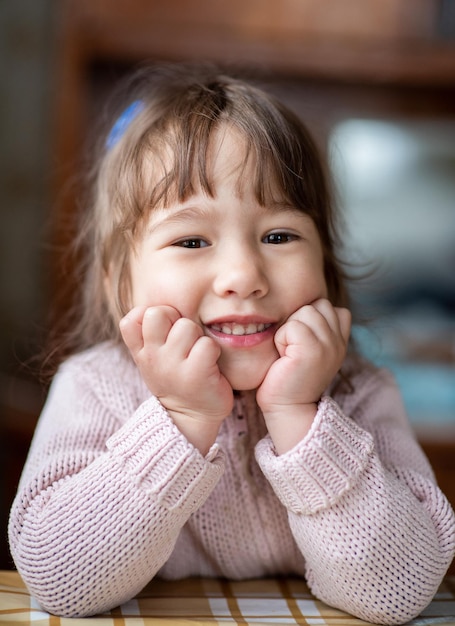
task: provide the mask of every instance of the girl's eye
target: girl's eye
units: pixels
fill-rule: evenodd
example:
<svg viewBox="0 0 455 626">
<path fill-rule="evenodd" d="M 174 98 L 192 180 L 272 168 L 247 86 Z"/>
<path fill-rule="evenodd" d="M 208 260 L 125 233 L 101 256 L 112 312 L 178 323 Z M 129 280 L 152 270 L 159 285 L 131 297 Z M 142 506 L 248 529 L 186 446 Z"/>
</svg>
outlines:
<svg viewBox="0 0 455 626">
<path fill-rule="evenodd" d="M 276 232 L 274 233 L 270 233 L 265 236 L 263 240 L 264 243 L 273 244 L 279 244 L 288 243 L 295 240 L 297 237 L 291 233 L 285 232 Z"/>
<path fill-rule="evenodd" d="M 209 245 L 208 242 L 200 238 L 195 237 L 181 240 L 174 243 L 173 245 L 176 246 L 191 249 L 196 249 L 206 247 Z"/>
</svg>

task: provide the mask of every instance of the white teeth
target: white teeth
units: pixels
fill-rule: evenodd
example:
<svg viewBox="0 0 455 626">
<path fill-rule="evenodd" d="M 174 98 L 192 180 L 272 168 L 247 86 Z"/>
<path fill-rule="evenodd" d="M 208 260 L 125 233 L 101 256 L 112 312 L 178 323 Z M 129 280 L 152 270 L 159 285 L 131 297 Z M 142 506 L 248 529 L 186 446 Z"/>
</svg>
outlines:
<svg viewBox="0 0 455 626">
<path fill-rule="evenodd" d="M 240 336 L 254 334 L 260 332 L 262 332 L 271 326 L 271 324 L 258 323 L 258 324 L 251 323 L 247 325 L 243 325 L 235 323 L 230 324 L 213 325 L 213 329 L 228 335 Z"/>
</svg>

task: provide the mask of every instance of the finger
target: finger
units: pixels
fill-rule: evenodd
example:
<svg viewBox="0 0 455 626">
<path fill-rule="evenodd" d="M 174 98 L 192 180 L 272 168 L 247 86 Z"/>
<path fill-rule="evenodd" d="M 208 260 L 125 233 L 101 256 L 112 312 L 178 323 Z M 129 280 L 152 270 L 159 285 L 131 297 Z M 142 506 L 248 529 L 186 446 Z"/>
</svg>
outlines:
<svg viewBox="0 0 455 626">
<path fill-rule="evenodd" d="M 351 330 L 352 318 L 351 312 L 347 308 L 337 307 L 335 310 L 338 317 L 340 329 L 342 336 L 344 340 L 345 344 L 347 344 L 349 340 Z"/>
<path fill-rule="evenodd" d="M 296 320 L 302 322 L 320 319 L 320 315 L 328 322 L 337 324 L 336 314 L 332 305 L 329 300 L 321 298 L 304 305 L 289 316 L 288 321 Z"/>
<path fill-rule="evenodd" d="M 311 303 L 315 310 L 319 312 L 327 323 L 334 334 L 341 337 L 344 343 L 347 344 L 349 338 L 351 325 L 351 314 L 348 309 L 340 307 L 334 307 L 328 299 L 319 299 Z"/>
<path fill-rule="evenodd" d="M 314 337 L 320 340 L 324 339 L 327 335 L 327 333 L 331 334 L 338 329 L 338 319 L 329 301 L 322 299 L 311 303 L 302 307 L 289 317 L 285 325 L 288 329 L 293 328 L 305 327 Z"/>
<path fill-rule="evenodd" d="M 169 332 L 166 343 L 168 348 L 172 350 L 174 354 L 185 360 L 189 355 L 195 344 L 203 335 L 202 329 L 198 324 L 187 318 L 179 318 L 174 324 Z"/>
<path fill-rule="evenodd" d="M 279 330 L 276 337 L 282 346 L 290 343 L 300 335 L 303 341 L 303 333 L 305 333 L 306 341 L 311 345 L 314 341 L 318 341 L 325 345 L 327 342 L 340 341 L 345 346 L 348 340 L 350 331 L 350 313 L 347 309 L 335 308 L 328 299 L 319 299 L 309 304 L 303 306 L 290 316 L 285 324 Z"/>
<path fill-rule="evenodd" d="M 173 326 L 181 316 L 179 312 L 174 308 L 166 305 L 149 307 L 145 310 L 142 323 L 142 332 L 144 344 L 153 347 L 159 347 L 165 343 Z"/>
<path fill-rule="evenodd" d="M 314 303 L 315 308 L 323 317 L 327 323 L 332 334 L 332 338 L 337 342 L 340 342 L 344 349 L 345 349 L 348 343 L 351 329 L 351 314 L 349 310 L 343 307 L 334 307 L 329 300 L 319 300 Z"/>
<path fill-rule="evenodd" d="M 319 312 L 327 323 L 333 332 L 340 335 L 340 325 L 339 318 L 335 309 L 335 308 L 329 300 L 325 299 L 320 299 L 311 304 L 315 310 Z"/>
<path fill-rule="evenodd" d="M 305 345 L 310 346 L 318 344 L 320 340 L 317 333 L 314 330 L 314 323 L 307 319 L 304 314 L 299 319 L 295 317 L 289 320 L 277 330 L 274 339 L 275 345 L 280 357 L 284 356 L 287 352 L 289 347 Z M 321 315 L 313 310 L 313 315 Z"/>
<path fill-rule="evenodd" d="M 189 356 L 197 363 L 203 363 L 210 367 L 216 365 L 221 353 L 221 348 L 214 340 L 209 337 L 203 335 L 195 342 Z"/>
<path fill-rule="evenodd" d="M 133 355 L 140 351 L 143 346 L 142 325 L 142 321 L 146 307 L 141 307 L 137 306 L 130 311 L 120 321 L 119 326 L 120 332 L 125 343 L 128 348 Z"/>
</svg>

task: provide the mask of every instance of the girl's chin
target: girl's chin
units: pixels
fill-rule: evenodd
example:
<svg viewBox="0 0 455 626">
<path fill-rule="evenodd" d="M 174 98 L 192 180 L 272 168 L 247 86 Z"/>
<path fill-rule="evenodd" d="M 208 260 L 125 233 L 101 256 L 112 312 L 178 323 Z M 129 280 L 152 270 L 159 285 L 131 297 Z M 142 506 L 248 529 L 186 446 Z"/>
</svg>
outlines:
<svg viewBox="0 0 455 626">
<path fill-rule="evenodd" d="M 250 380 L 231 378 L 227 378 L 233 390 L 238 391 L 250 391 L 258 389 L 263 379 L 259 380 L 254 379 Z"/>
<path fill-rule="evenodd" d="M 277 353 L 268 359 L 254 360 L 237 363 L 223 363 L 223 358 L 220 359 L 219 364 L 221 373 L 225 376 L 233 389 L 239 391 L 244 391 L 255 390 L 260 386 L 273 362 L 279 357 Z"/>
</svg>

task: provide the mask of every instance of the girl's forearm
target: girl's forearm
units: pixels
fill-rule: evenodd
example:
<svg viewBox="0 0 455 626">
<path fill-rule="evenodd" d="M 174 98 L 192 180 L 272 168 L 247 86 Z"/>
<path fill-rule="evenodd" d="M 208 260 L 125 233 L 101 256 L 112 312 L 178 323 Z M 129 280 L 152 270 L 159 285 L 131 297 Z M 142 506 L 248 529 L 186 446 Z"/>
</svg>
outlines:
<svg viewBox="0 0 455 626">
<path fill-rule="evenodd" d="M 50 454 L 46 463 L 41 462 L 41 471 L 23 482 L 12 511 L 10 529 L 10 542 L 16 564 L 31 592 L 47 611 L 62 616 L 85 616 L 105 611 L 131 598 L 152 578 L 168 559 L 182 527 L 192 512 L 202 505 L 215 486 L 222 473 L 221 462 L 213 449 L 210 462 L 185 440 L 155 399 L 151 399 L 142 404 L 135 415 L 107 441 L 107 451 L 66 449 L 64 454 Z"/>
</svg>

